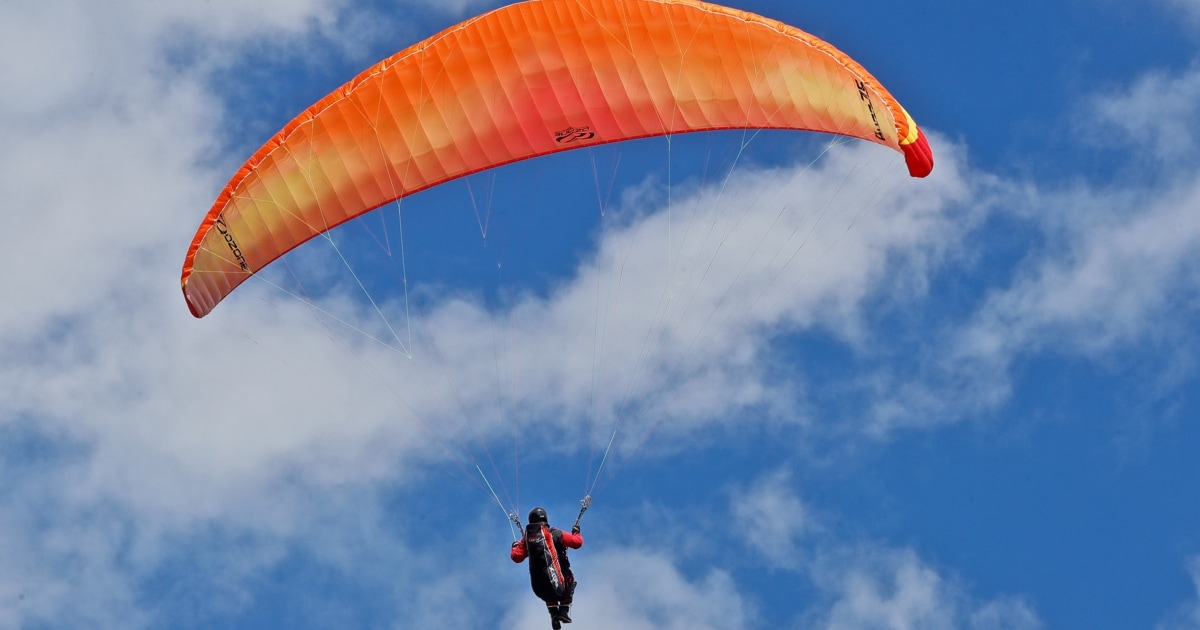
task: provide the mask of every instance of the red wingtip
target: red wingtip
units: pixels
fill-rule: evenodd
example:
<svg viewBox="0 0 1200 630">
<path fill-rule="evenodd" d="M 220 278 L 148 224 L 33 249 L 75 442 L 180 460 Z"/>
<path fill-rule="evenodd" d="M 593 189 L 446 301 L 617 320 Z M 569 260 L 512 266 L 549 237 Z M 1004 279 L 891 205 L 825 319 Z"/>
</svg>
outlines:
<svg viewBox="0 0 1200 630">
<path fill-rule="evenodd" d="M 916 140 L 910 143 L 901 145 L 909 171 L 911 176 L 921 178 L 925 177 L 931 173 L 934 165 L 934 160 L 932 152 L 925 134 L 918 129 Z"/>
</svg>

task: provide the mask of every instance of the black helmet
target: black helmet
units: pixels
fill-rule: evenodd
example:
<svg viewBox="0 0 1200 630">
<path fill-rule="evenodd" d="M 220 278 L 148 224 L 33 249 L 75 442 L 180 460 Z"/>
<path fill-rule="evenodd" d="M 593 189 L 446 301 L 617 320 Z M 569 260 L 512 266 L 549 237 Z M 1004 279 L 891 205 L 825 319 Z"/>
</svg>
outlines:
<svg viewBox="0 0 1200 630">
<path fill-rule="evenodd" d="M 542 507 L 536 507 L 531 510 L 528 516 L 528 520 L 529 524 L 541 523 L 542 524 L 547 524 L 548 520 L 546 512 Z"/>
</svg>

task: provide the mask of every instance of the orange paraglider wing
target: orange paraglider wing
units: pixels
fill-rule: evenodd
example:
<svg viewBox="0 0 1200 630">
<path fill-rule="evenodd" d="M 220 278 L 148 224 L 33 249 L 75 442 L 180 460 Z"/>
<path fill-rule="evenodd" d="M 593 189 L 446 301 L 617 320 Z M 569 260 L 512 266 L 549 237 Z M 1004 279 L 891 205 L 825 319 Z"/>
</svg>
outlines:
<svg viewBox="0 0 1200 630">
<path fill-rule="evenodd" d="M 692 131 L 747 128 L 812 130 L 862 138 L 903 152 L 912 175 L 923 178 L 932 168 L 932 156 L 925 138 L 908 114 L 864 68 L 829 44 L 788 25 L 753 14 L 693 0 L 534 0 L 505 7 L 462 23 L 380 62 L 300 114 L 260 149 L 237 172 L 217 198 L 191 244 L 183 267 L 182 288 L 192 314 L 201 318 L 248 277 L 293 248 L 327 230 L 391 201 L 449 180 L 506 163 L 593 144 Z"/>
</svg>

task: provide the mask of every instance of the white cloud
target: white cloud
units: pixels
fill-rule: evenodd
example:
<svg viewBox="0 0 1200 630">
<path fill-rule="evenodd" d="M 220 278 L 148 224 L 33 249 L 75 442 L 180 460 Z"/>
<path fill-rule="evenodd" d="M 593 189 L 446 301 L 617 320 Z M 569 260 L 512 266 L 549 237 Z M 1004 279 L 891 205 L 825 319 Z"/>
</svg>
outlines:
<svg viewBox="0 0 1200 630">
<path fill-rule="evenodd" d="M 1042 352 L 1066 352 L 1102 361 L 1114 351 L 1137 347 L 1156 347 L 1167 355 L 1187 351 L 1192 332 L 1186 323 L 1197 311 L 1192 295 L 1200 285 L 1200 218 L 1193 210 L 1200 205 L 1200 184 L 1192 177 L 1181 175 L 1158 187 L 1139 190 L 1090 191 L 1081 189 L 1043 196 L 1037 208 L 1049 216 L 1043 224 L 1046 245 L 1027 260 L 1008 288 L 993 293 L 963 330 L 948 353 L 947 370 L 967 375 L 989 392 L 1005 387 L 1007 366 L 1018 356 Z"/>
<path fill-rule="evenodd" d="M 1200 185 L 1186 181 L 1138 201 L 1126 195 L 1105 197 L 1083 192 L 1057 197 L 1052 205 L 1061 213 L 1075 215 L 1091 211 L 1097 221 L 1072 225 L 1052 236 L 1064 239 L 1047 256 L 1025 270 L 1010 289 L 994 296 L 982 311 L 975 326 L 966 336 L 964 352 L 1005 353 L 1005 343 L 1041 345 L 1052 339 L 1087 354 L 1138 341 L 1155 332 L 1154 322 L 1177 307 L 1188 309 L 1188 297 L 1200 279 L 1196 246 L 1200 239 L 1200 219 L 1193 210 L 1200 202 Z"/>
<path fill-rule="evenodd" d="M 1159 0 L 1164 4 L 1181 12 L 1188 20 L 1194 24 L 1200 24 L 1200 0 Z"/>
<path fill-rule="evenodd" d="M 469 15 L 479 14 L 504 5 L 498 5 L 492 0 L 414 0 L 418 3 L 422 4 L 446 14 L 465 17 Z"/>
<path fill-rule="evenodd" d="M 9 297 L 0 313 L 0 328 L 5 338 L 25 338 L 50 318 L 67 318 L 86 313 L 106 300 L 131 302 L 163 279 L 154 272 L 174 265 L 176 243 L 187 234 L 182 219 L 207 206 L 216 178 L 199 166 L 213 147 L 221 104 L 204 83 L 206 69 L 219 59 L 228 62 L 236 44 L 250 39 L 303 35 L 309 26 L 331 21 L 329 2 L 236 2 L 172 3 L 112 2 L 103 4 L 62 1 L 5 3 L 0 26 L 0 113 L 7 122 L 4 146 L 0 152 L 0 189 L 4 190 L 9 232 L 0 260 L 4 269 L 23 271 L 0 276 L 0 290 Z M 189 42 L 188 33 L 194 34 L 191 65 L 174 64 L 169 57 Z"/>
<path fill-rule="evenodd" d="M 973 204 L 1024 223 L 1036 233 L 1007 284 L 990 290 L 962 327 L 929 337 L 920 379 L 883 369 L 864 379 L 864 386 L 875 397 L 868 425 L 873 434 L 884 435 L 899 426 L 937 426 L 1001 406 L 1012 396 L 1010 366 L 1020 358 L 1057 353 L 1081 357 L 1119 371 L 1118 352 L 1150 348 L 1162 354 L 1163 383 L 1181 383 L 1187 375 L 1167 372 L 1189 371 L 1195 363 L 1193 321 L 1198 309 L 1193 296 L 1200 285 L 1200 189 L 1192 156 L 1200 139 L 1186 129 L 1200 105 L 1200 73 L 1190 71 L 1174 77 L 1152 72 L 1123 94 L 1097 98 L 1095 127 L 1120 130 L 1132 141 L 1131 160 L 1148 155 L 1161 162 L 1151 179 L 1097 185 L 1073 183 L 1057 187 L 972 176 L 977 186 Z"/>
<path fill-rule="evenodd" d="M 732 535 L 738 540 L 748 544 L 760 554 L 769 567 L 799 569 L 804 555 L 799 545 L 805 536 L 819 530 L 820 526 L 811 508 L 804 503 L 793 489 L 794 484 L 789 473 L 783 470 L 760 478 L 745 488 L 735 489 L 731 501 L 735 529 Z"/>
<path fill-rule="evenodd" d="M 1181 161 L 1194 164 L 1194 149 L 1200 141 L 1193 123 L 1200 115 L 1200 68 L 1193 68 L 1185 73 L 1174 75 L 1162 71 L 1146 74 L 1127 90 L 1096 99 L 1093 105 L 1095 121 L 1093 128 L 1103 130 L 1100 137 L 1109 138 L 1112 131 L 1119 132 L 1122 139 L 1136 147 L 1145 147 L 1160 161 L 1168 164 Z M 1189 0 L 1190 10 L 1200 17 L 1200 3 Z"/>
<path fill-rule="evenodd" d="M 178 256 L 187 239 L 187 218 L 206 207 L 217 179 L 200 165 L 212 147 L 221 107 L 204 82 L 205 73 L 245 40 L 279 39 L 329 27 L 330 2 L 243 3 L 218 1 L 205 3 L 85 2 L 15 2 L 0 7 L 0 114 L 6 121 L 4 142 L 0 144 L 0 178 L 6 225 L 0 249 L 0 293 L 0 429 L 4 436 L 0 476 L 0 627 L 136 627 L 153 624 L 158 612 L 143 599 L 139 581 L 159 569 L 181 541 L 196 541 L 207 525 L 221 521 L 255 541 L 212 556 L 218 573 L 234 581 L 280 558 L 279 548 L 267 542 L 294 525 L 296 514 L 313 510 L 297 493 L 281 496 L 278 435 L 286 435 L 286 425 L 246 427 L 238 421 L 264 400 L 245 394 L 251 383 L 232 383 L 229 398 L 213 406 L 213 389 L 229 385 L 212 377 L 224 351 L 234 361 L 244 349 L 226 345 L 221 334 L 198 336 L 178 298 Z M 191 36 L 210 47 L 191 50 L 194 65 L 174 65 L 169 58 Z M 247 483 L 246 466 L 257 457 L 267 474 Z"/>
<path fill-rule="evenodd" d="M 588 559 L 586 571 L 577 568 L 577 577 L 580 583 L 572 611 L 573 627 L 582 630 L 593 628 L 625 628 L 631 630 L 667 629 L 672 630 L 700 630 L 741 629 L 753 626 L 754 612 L 729 575 L 714 569 L 698 579 L 690 579 L 681 572 L 672 559 L 658 552 L 635 549 L 606 550 Z M 504 627 L 538 627 L 549 622 L 545 605 L 530 596 L 505 619 Z"/>
<path fill-rule="evenodd" d="M 783 470 L 758 479 L 748 490 L 735 495 L 731 505 L 735 528 L 735 539 L 757 551 L 779 582 L 794 581 L 798 590 L 804 576 L 816 587 L 817 597 L 806 605 L 795 626 L 831 630 L 870 629 L 918 629 L 959 628 L 975 630 L 1037 630 L 1043 626 L 1034 609 L 1020 597 L 1004 596 L 983 600 L 971 594 L 954 578 L 948 578 L 910 549 L 895 549 L 876 542 L 853 544 L 843 532 L 826 528 L 813 515 L 814 509 L 799 499 L 789 475 Z"/>
<path fill-rule="evenodd" d="M 816 627 L 828 630 L 882 629 L 895 630 L 954 628 L 1024 630 L 1036 630 L 1042 626 L 1034 612 L 1020 599 L 1002 598 L 985 602 L 974 601 L 957 585 L 920 560 L 911 550 L 865 549 L 824 557 L 814 574 L 815 581 L 825 594 L 829 604 L 818 607 L 807 618 L 806 627 Z"/>
<path fill-rule="evenodd" d="M 1181 605 L 1174 611 L 1168 615 L 1156 626 L 1157 630 L 1193 630 L 1200 629 L 1200 555 L 1190 559 L 1188 566 L 1188 571 L 1192 582 L 1194 593 L 1193 599 Z"/>
<path fill-rule="evenodd" d="M 546 301 L 527 296 L 506 312 L 484 312 L 477 302 L 453 301 L 436 306 L 414 329 L 435 331 L 438 354 L 456 377 L 456 397 L 478 416 L 496 400 L 490 382 L 505 383 L 505 394 L 530 417 L 569 419 L 599 411 L 602 420 L 615 416 L 618 407 L 635 401 L 641 418 L 662 422 L 656 430 L 671 435 L 694 435 L 695 427 L 724 423 L 737 410 L 756 406 L 771 421 L 790 415 L 796 392 L 780 390 L 765 368 L 773 337 L 783 331 L 821 329 L 854 344 L 862 340 L 863 300 L 877 291 L 919 290 L 924 278 L 965 226 L 949 206 L 966 193 L 949 146 L 941 177 L 919 184 L 889 177 L 897 173 L 895 157 L 868 145 L 840 149 L 815 168 L 768 169 L 737 174 L 722 188 L 676 189 L 672 213 L 646 213 L 663 196 L 655 190 L 626 199 L 609 229 L 598 240 L 595 259 L 585 260 L 569 283 L 554 290 Z M 492 348 L 499 330 L 508 346 L 500 366 L 477 360 L 479 348 Z M 409 399 L 414 408 L 430 408 L 419 392 Z M 627 435 L 639 436 L 646 426 L 626 426 Z M 596 400 L 597 383 L 603 381 L 605 398 Z M 435 373 L 433 383 L 451 380 Z"/>
<path fill-rule="evenodd" d="M 198 59 L 225 58 L 231 45 L 247 41 L 302 35 L 311 28 L 332 29 L 338 0 L 243 2 L 230 0 L 190 3 L 150 3 L 133 0 L 120 0 L 99 5 L 80 0 L 55 0 L 46 2 L 9 2 L 4 6 L 4 20 L 0 27 L 0 78 L 7 88 L 0 96 L 0 107 L 9 118 L 15 114 L 41 124 L 20 131 L 35 136 L 72 120 L 96 123 L 93 131 L 137 130 L 142 107 L 172 121 L 172 129 L 190 139 L 198 121 L 189 110 L 172 117 L 171 105 L 172 87 L 177 81 L 190 82 L 196 77 L 176 74 L 167 57 L 173 46 L 188 43 L 187 37 L 194 37 Z M 193 157 L 194 147 L 184 144 L 172 152 L 163 152 L 159 155 L 176 161 Z M 90 114 L 123 111 L 128 117 L 105 125 Z M 136 133 L 126 139 L 137 140 L 131 149 L 144 148 L 144 143 L 156 139 L 149 134 Z M 72 153 L 61 154 L 65 164 L 72 164 Z M 64 168 L 59 174 L 80 172 Z M 162 175 L 158 168 L 149 173 Z M 157 141 L 167 142 L 169 134 Z"/>
<path fill-rule="evenodd" d="M 137 607 L 137 595 L 116 560 L 126 533 L 124 523 L 94 514 L 81 514 L 52 499 L 45 493 L 65 490 L 61 481 L 36 483 L 22 475 L 20 486 L 5 496 L 0 518 L 0 627 L 16 628 L 39 624 L 66 626 L 116 628 L 126 623 L 135 628 L 146 621 L 147 615 Z"/>
</svg>

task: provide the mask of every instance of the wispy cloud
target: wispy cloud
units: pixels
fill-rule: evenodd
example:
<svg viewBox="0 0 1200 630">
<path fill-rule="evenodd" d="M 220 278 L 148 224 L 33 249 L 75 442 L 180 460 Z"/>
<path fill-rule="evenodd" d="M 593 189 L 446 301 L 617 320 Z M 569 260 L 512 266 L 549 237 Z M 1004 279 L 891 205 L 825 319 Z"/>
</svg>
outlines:
<svg viewBox="0 0 1200 630">
<path fill-rule="evenodd" d="M 233 42 L 301 36 L 331 19 L 331 4 L 218 2 L 179 4 L 54 2 L 5 4 L 0 10 L 0 113 L 7 121 L 0 153 L 7 231 L 0 254 L 0 290 L 6 297 L 0 311 L 0 480 L 0 624 L 4 626 L 135 627 L 156 625 L 157 610 L 145 601 L 144 581 L 176 557 L 180 540 L 200 541 L 206 523 L 223 522 L 259 544 L 226 546 L 213 562 L 233 582 L 280 557 L 279 547 L 268 543 L 309 506 L 291 500 L 263 502 L 262 484 L 242 485 L 237 453 L 253 441 L 243 430 L 223 431 L 221 417 L 233 428 L 248 409 L 205 410 L 195 402 L 213 383 L 188 363 L 220 347 L 187 335 L 175 292 L 179 248 L 187 242 L 186 218 L 207 205 L 217 178 L 202 165 L 212 148 L 222 106 L 204 79 L 212 66 L 224 64 Z M 175 66 L 170 56 L 190 35 L 212 46 L 193 50 L 193 66 Z M 222 518 L 240 513 L 249 519 L 238 526 Z"/>
<path fill-rule="evenodd" d="M 687 577 L 670 557 L 654 551 L 641 549 L 617 549 L 606 551 L 589 560 L 587 573 L 579 573 L 580 584 L 574 609 L 575 628 L 629 628 L 635 630 L 655 628 L 720 630 L 754 627 L 753 608 L 740 593 L 734 581 L 727 573 L 715 569 L 695 578 Z M 512 627 L 536 627 L 548 621 L 544 604 L 530 596 L 505 620 Z"/>
<path fill-rule="evenodd" d="M 804 503 L 794 489 L 794 483 L 790 474 L 785 469 L 758 479 L 746 487 L 734 489 L 731 499 L 731 505 L 735 530 L 731 534 L 740 540 L 748 541 L 766 565 L 775 568 L 800 569 L 805 556 L 802 547 L 804 537 L 820 530 L 821 526 L 812 508 Z"/>
<path fill-rule="evenodd" d="M 1172 612 L 1156 626 L 1157 630 L 1194 630 L 1200 627 L 1200 557 L 1194 556 L 1188 561 L 1188 570 L 1194 590 L 1194 597 L 1189 601 L 1180 605 L 1176 610 Z"/>
<path fill-rule="evenodd" d="M 492 0 L 450 0 L 446 1 L 434 0 L 414 0 L 415 3 L 423 5 L 449 15 L 466 17 L 468 14 L 477 13 L 496 8 L 497 3 Z"/>
<path fill-rule="evenodd" d="M 1173 74 L 1166 71 L 1156 71 L 1143 76 L 1127 90 L 1095 100 L 1093 104 L 1094 128 L 1105 130 L 1100 136 L 1110 142 L 1117 138 L 1132 147 L 1146 151 L 1166 166 L 1175 163 L 1195 164 L 1194 150 L 1200 140 L 1192 122 L 1200 113 L 1200 69 L 1194 68 L 1185 73 Z M 1200 4 L 1191 0 L 1188 4 L 1196 16 L 1200 18 Z"/>
<path fill-rule="evenodd" d="M 1167 6 L 1179 11 L 1183 15 L 1194 25 L 1200 25 L 1200 3 L 1196 0 L 1160 0 Z"/>
<path fill-rule="evenodd" d="M 862 548 L 823 557 L 814 573 L 814 579 L 828 599 L 828 604 L 816 608 L 806 619 L 805 625 L 830 630 L 847 630 L 855 628 L 883 628 L 899 630 L 911 628 L 949 628 L 1033 630 L 1043 627 L 1036 613 L 1020 599 L 1004 598 L 980 602 L 967 595 L 959 586 L 919 559 L 912 551 L 881 548 Z"/>
<path fill-rule="evenodd" d="M 734 528 L 729 539 L 754 550 L 753 561 L 759 571 L 769 571 L 779 583 L 793 583 L 798 591 L 815 594 L 798 620 L 798 626 L 834 630 L 857 628 L 970 628 L 976 630 L 1033 630 L 1042 627 L 1036 611 L 1020 597 L 1002 596 L 983 599 L 971 593 L 953 576 L 952 569 L 934 567 L 911 549 L 893 547 L 879 541 L 858 540 L 842 531 L 824 526 L 813 514 L 818 509 L 800 500 L 794 482 L 785 470 L 764 475 L 734 494 L 730 505 Z"/>
<path fill-rule="evenodd" d="M 1200 283 L 1200 215 L 1200 192 L 1194 160 L 1184 159 L 1194 153 L 1197 139 L 1190 131 L 1178 128 L 1200 104 L 1199 73 L 1189 71 L 1174 77 L 1152 72 L 1124 93 L 1097 97 L 1093 106 L 1095 126 L 1122 131 L 1121 146 L 1158 164 L 1153 178 L 1086 185 L 1074 182 L 1059 186 L 993 180 L 973 202 L 992 208 L 993 216 L 1012 218 L 1032 235 L 1010 281 L 991 289 L 967 319 L 952 332 L 929 340 L 924 349 L 929 357 L 923 379 L 892 378 L 886 369 L 874 375 L 878 400 L 870 426 L 882 435 L 899 426 L 931 426 L 953 421 L 965 415 L 997 409 L 1011 399 L 1011 365 L 1021 358 L 1060 353 L 1099 362 L 1111 369 L 1124 369 L 1113 361 L 1114 354 L 1138 348 L 1155 348 L 1166 357 L 1163 370 L 1190 370 L 1196 359 L 1189 355 L 1194 344 L 1195 292 Z M 1164 382 L 1181 382 L 1181 374 L 1163 374 Z"/>
</svg>

